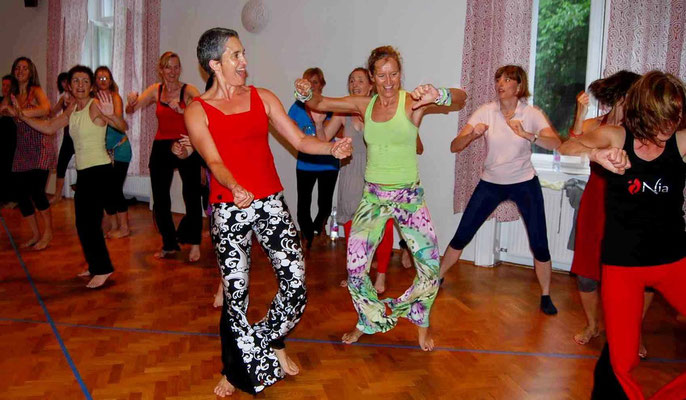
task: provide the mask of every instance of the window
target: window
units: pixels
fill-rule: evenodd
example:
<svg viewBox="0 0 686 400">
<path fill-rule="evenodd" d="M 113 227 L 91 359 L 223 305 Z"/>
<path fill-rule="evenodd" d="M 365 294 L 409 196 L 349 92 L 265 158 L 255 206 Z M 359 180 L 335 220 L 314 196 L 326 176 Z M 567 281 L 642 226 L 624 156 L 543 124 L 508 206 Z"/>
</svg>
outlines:
<svg viewBox="0 0 686 400">
<path fill-rule="evenodd" d="M 600 77 L 600 64 L 602 57 L 602 43 L 604 15 L 604 0 L 534 0 L 533 8 L 535 13 L 532 18 L 532 47 L 530 65 L 533 72 L 530 76 L 530 87 L 533 103 L 545 112 L 553 126 L 563 138 L 567 138 L 569 129 L 573 123 L 577 93 L 586 89 L 590 82 Z M 534 153 L 553 153 L 534 145 Z M 590 110 L 589 116 L 596 110 Z"/>
<path fill-rule="evenodd" d="M 88 0 L 88 27 L 82 55 L 82 64 L 90 67 L 93 69 L 103 65 L 107 66 L 111 68 L 112 59 L 113 37 L 114 11 L 114 5 L 113 0 Z"/>
</svg>

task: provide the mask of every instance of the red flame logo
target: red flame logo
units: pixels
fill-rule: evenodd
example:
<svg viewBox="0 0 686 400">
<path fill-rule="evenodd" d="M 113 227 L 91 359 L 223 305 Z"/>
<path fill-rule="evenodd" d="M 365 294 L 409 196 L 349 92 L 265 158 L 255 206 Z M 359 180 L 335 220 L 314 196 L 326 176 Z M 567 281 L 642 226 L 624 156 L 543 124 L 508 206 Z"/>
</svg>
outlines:
<svg viewBox="0 0 686 400">
<path fill-rule="evenodd" d="M 630 184 L 628 188 L 629 193 L 633 195 L 639 192 L 642 186 L 642 183 L 636 178 L 632 181 L 627 182 Z"/>
</svg>

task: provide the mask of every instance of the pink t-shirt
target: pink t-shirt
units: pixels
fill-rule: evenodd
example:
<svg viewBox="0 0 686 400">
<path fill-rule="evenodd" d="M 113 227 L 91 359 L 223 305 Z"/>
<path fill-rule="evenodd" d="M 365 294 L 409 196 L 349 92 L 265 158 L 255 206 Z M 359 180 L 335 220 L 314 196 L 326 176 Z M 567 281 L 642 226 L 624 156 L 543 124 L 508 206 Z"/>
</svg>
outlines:
<svg viewBox="0 0 686 400">
<path fill-rule="evenodd" d="M 484 135 L 486 142 L 486 158 L 484 164 L 484 168 L 481 179 L 488 182 L 498 184 L 513 184 L 527 181 L 535 177 L 535 171 L 531 162 L 531 142 L 517 135 L 508 125 L 500 109 L 498 101 L 482 105 L 467 121 L 473 127 L 480 123 L 488 125 L 488 129 Z M 513 120 L 521 120 L 524 130 L 535 134 L 550 126 L 546 117 L 539 109 L 520 100 L 516 108 Z"/>
</svg>

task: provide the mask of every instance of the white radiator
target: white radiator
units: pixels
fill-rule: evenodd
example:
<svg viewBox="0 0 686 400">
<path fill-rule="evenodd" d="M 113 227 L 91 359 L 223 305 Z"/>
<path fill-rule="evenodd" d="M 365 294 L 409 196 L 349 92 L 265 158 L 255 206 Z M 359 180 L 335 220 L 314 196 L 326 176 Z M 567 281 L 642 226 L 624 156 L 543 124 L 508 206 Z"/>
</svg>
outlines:
<svg viewBox="0 0 686 400">
<path fill-rule="evenodd" d="M 574 252 L 567 249 L 569 239 L 574 220 L 574 210 L 571 206 L 564 190 L 555 190 L 543 187 L 543 192 L 549 248 L 554 269 L 566 271 L 570 270 Z M 518 221 L 499 223 L 500 234 L 499 238 L 500 242 L 498 251 L 500 260 L 525 265 L 533 266 L 533 257 L 529 245 L 528 237 L 521 217 Z M 564 178 L 580 178 L 585 180 L 587 177 L 573 176 L 567 176 Z"/>
</svg>

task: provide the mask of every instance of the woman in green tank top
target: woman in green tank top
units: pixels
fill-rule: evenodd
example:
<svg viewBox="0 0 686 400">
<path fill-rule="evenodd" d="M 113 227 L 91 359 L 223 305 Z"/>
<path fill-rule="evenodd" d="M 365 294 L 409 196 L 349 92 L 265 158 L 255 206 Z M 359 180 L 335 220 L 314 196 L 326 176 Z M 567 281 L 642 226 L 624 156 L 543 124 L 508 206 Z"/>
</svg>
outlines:
<svg viewBox="0 0 686 400">
<path fill-rule="evenodd" d="M 23 114 L 21 109 L 16 109 L 17 116 L 36 130 L 51 135 L 61 128 L 69 126 L 75 149 L 77 176 L 77 188 L 75 196 L 75 215 L 77 232 L 89 268 L 78 276 L 93 276 L 86 287 L 95 288 L 102 286 L 114 270 L 108 252 L 101 226 L 105 204 L 111 197 L 111 179 L 112 167 L 105 146 L 105 134 L 108 124 L 120 131 L 127 130 L 127 125 L 123 118 L 115 112 L 111 94 L 104 92 L 100 92 L 97 99 L 93 98 L 93 88 L 94 76 L 92 70 L 86 66 L 77 65 L 69 70 L 69 88 L 75 101 L 61 114 L 49 120 L 42 120 L 28 117 Z"/>
<path fill-rule="evenodd" d="M 368 60 L 368 66 L 377 94 L 372 97 L 350 96 L 339 98 L 328 98 L 312 92 L 308 81 L 300 79 L 295 82 L 296 97 L 315 111 L 358 114 L 364 117 L 364 138 L 367 145 L 367 164 L 365 172 L 365 187 L 363 197 L 353 219 L 347 252 L 348 286 L 358 317 L 355 329 L 343 335 L 342 342 L 353 343 L 363 335 L 388 331 L 394 327 L 400 317 L 405 317 L 418 326 L 419 344 L 424 351 L 432 350 L 434 345 L 428 329 L 430 309 L 438 291 L 439 255 L 437 240 L 419 181 L 416 154 L 417 128 L 427 108 L 432 105 L 449 106 L 453 103 L 459 110 L 464 104 L 466 93 L 459 89 L 436 88 L 429 84 L 417 86 L 411 93 L 401 89 L 401 63 L 399 53 L 389 45 L 373 49 Z M 377 246 L 383 235 L 385 223 L 390 217 L 396 220 L 414 258 L 417 274 L 413 283 L 399 298 L 380 300 L 369 277 L 370 263 Z M 392 310 L 391 314 L 386 316 L 386 304 Z"/>
</svg>

